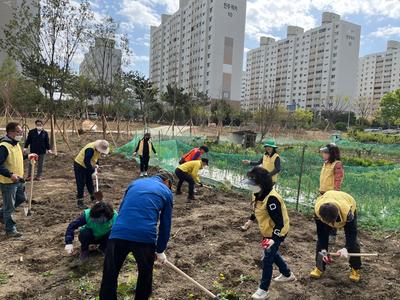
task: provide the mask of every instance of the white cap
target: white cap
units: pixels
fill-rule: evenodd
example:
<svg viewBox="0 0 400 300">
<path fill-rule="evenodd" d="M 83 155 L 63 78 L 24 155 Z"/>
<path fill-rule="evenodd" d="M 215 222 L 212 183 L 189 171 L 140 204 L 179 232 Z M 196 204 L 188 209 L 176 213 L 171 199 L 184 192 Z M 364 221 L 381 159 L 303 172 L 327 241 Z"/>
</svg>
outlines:
<svg viewBox="0 0 400 300">
<path fill-rule="evenodd" d="M 104 140 L 96 140 L 95 143 L 95 149 L 101 153 L 104 154 L 108 154 L 110 149 L 109 150 L 109 145 L 108 141 Z"/>
</svg>

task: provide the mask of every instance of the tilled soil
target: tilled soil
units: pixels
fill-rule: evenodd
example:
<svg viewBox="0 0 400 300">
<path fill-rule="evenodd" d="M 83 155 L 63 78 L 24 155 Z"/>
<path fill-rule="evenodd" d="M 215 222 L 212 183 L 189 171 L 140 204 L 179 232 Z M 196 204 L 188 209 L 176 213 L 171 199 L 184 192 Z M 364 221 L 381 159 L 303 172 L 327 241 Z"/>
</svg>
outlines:
<svg viewBox="0 0 400 300">
<path fill-rule="evenodd" d="M 59 158 L 49 157 L 46 163 L 45 181 L 35 182 L 33 212 L 31 217 L 24 217 L 22 206 L 16 213 L 18 228 L 24 235 L 23 239 L 7 239 L 2 232 L 0 236 L 0 299 L 95 299 L 99 288 L 102 272 L 102 256 L 94 250 L 88 262 L 82 265 L 78 263 L 78 250 L 72 258 L 64 254 L 64 233 L 69 222 L 80 214 L 75 202 L 75 184 L 72 167 L 73 155 L 60 153 Z M 244 234 L 239 227 L 244 223 L 250 212 L 249 200 L 241 194 L 208 188 L 200 188 L 196 202 L 188 204 L 184 195 L 175 197 L 172 236 L 166 253 L 169 260 L 216 294 L 227 295 L 227 299 L 249 299 L 257 287 L 261 274 L 259 264 L 261 256 L 260 235 L 256 225 Z M 320 280 L 311 280 L 308 275 L 314 265 L 315 227 L 312 217 L 290 211 L 291 230 L 280 251 L 297 277 L 297 282 L 279 285 L 272 282 L 270 290 L 272 299 L 400 299 L 400 239 L 397 233 L 367 232 L 360 229 L 360 240 L 363 252 L 380 252 L 380 258 L 363 259 L 362 282 L 354 284 L 348 280 L 349 268 L 346 261 L 336 261 Z M 136 164 L 116 155 L 105 161 L 100 183 L 105 199 L 111 201 L 117 206 L 122 198 L 126 187 L 138 172 Z M 207 299 L 204 294 L 171 270 L 157 266 L 155 270 L 153 299 Z M 121 290 L 128 289 L 136 277 L 136 268 L 131 258 L 125 265 L 119 279 L 120 284 L 128 281 L 128 285 L 121 285 Z M 342 248 L 343 244 L 343 234 L 339 232 L 339 237 L 334 249 Z M 75 248 L 80 249 L 76 237 Z M 279 275 L 276 269 L 273 275 Z M 0 231 L 5 231 L 0 224 Z"/>
</svg>

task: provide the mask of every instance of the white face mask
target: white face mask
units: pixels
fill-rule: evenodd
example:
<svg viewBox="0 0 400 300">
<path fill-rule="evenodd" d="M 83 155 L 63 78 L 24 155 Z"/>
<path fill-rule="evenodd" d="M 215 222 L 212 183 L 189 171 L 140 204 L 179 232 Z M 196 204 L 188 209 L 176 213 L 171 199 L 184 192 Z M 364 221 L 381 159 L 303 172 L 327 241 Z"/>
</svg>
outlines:
<svg viewBox="0 0 400 300">
<path fill-rule="evenodd" d="M 251 191 L 254 193 L 259 193 L 261 191 L 261 187 L 257 185 L 251 185 L 249 186 Z"/>
<path fill-rule="evenodd" d="M 43 127 L 39 126 L 38 126 L 35 128 L 39 131 L 43 130 Z"/>
<path fill-rule="evenodd" d="M 13 139 L 17 141 L 18 141 L 18 142 L 22 140 L 23 136 L 24 135 L 18 135 Z"/>
</svg>

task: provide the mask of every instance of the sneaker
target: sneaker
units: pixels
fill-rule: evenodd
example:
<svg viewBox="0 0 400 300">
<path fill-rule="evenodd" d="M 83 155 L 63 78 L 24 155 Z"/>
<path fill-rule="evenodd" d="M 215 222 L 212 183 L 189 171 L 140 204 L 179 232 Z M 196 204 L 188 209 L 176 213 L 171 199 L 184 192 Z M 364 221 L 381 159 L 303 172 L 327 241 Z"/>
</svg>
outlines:
<svg viewBox="0 0 400 300">
<path fill-rule="evenodd" d="M 256 292 L 252 295 L 252 299 L 260 300 L 264 300 L 269 298 L 269 291 L 261 290 L 263 289 L 258 288 Z"/>
<path fill-rule="evenodd" d="M 148 173 L 146 171 L 144 174 L 145 177 L 148 177 Z"/>
<path fill-rule="evenodd" d="M 241 226 L 242 231 L 246 231 L 252 226 L 253 222 L 252 220 L 248 220 L 243 226 Z"/>
<path fill-rule="evenodd" d="M 80 256 L 80 261 L 83 262 L 87 260 L 88 260 L 89 256 L 89 251 L 87 250 L 83 251 L 81 251 Z"/>
<path fill-rule="evenodd" d="M 42 181 L 42 177 L 37 177 L 33 180 L 39 181 Z"/>
<path fill-rule="evenodd" d="M 22 237 L 22 234 L 19 232 L 15 230 L 16 231 L 8 232 L 6 234 L 8 238 L 17 238 Z"/>
<path fill-rule="evenodd" d="M 82 199 L 78 199 L 77 201 L 77 205 L 79 209 L 86 209 L 88 208 L 84 203 Z"/>
<path fill-rule="evenodd" d="M 351 272 L 349 277 L 351 281 L 355 282 L 359 282 L 360 280 L 360 271 L 353 268 L 352 267 Z"/>
<path fill-rule="evenodd" d="M 316 279 L 322 278 L 320 277 L 323 275 L 323 271 L 319 270 L 317 267 L 313 269 L 310 273 L 310 277 Z"/>
<path fill-rule="evenodd" d="M 292 271 L 289 277 L 287 277 L 282 274 L 281 274 L 277 277 L 273 279 L 276 282 L 291 282 L 296 281 L 296 278 Z"/>
<path fill-rule="evenodd" d="M 189 201 L 193 201 L 196 200 L 194 196 L 188 196 L 187 200 Z"/>
</svg>

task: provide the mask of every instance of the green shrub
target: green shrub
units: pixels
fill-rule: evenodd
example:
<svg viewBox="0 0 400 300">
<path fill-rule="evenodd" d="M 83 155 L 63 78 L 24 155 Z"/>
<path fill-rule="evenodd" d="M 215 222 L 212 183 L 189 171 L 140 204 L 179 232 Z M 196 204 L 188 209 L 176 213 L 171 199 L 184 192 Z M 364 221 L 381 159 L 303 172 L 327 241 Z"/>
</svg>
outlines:
<svg viewBox="0 0 400 300">
<path fill-rule="evenodd" d="M 347 131 L 347 124 L 343 122 L 337 122 L 335 125 L 335 129 L 341 131 Z"/>
<path fill-rule="evenodd" d="M 343 158 L 342 156 L 342 160 L 345 165 L 358 166 L 368 167 L 383 166 L 394 164 L 392 162 L 384 159 L 377 159 L 375 160 L 367 158 L 357 157 L 348 157 L 344 156 Z"/>
<path fill-rule="evenodd" d="M 352 131 L 350 135 L 351 137 L 360 142 L 367 143 L 365 142 L 370 142 L 384 144 L 395 144 L 400 143 L 400 135 L 391 135 L 380 133 L 375 133 L 359 131 Z"/>
</svg>

